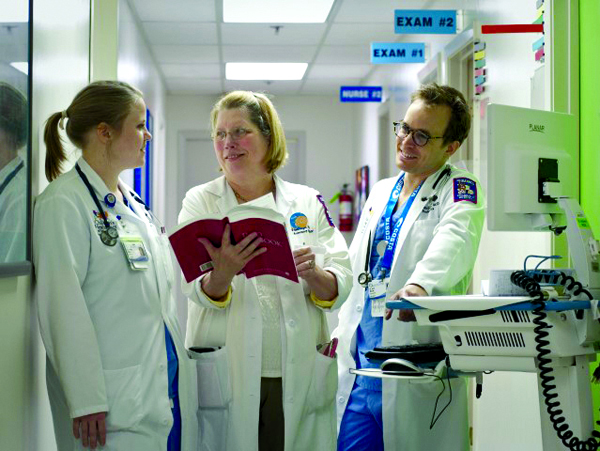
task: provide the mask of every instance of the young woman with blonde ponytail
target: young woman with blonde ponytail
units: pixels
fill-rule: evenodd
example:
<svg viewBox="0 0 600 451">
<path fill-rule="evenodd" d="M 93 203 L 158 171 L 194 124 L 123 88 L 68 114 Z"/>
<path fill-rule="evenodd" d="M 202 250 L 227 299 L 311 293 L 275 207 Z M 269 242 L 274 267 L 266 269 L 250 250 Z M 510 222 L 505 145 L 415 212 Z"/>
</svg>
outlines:
<svg viewBox="0 0 600 451">
<path fill-rule="evenodd" d="M 163 228 L 137 195 L 119 177 L 121 171 L 144 165 L 146 142 L 152 138 L 146 127 L 146 107 L 141 92 L 125 83 L 104 80 L 90 84 L 78 93 L 69 107 L 48 117 L 44 134 L 46 149 L 46 174 L 51 183 L 37 199 L 34 214 L 34 261 L 36 273 L 36 295 L 41 333 L 47 353 L 47 381 L 58 451 L 102 447 L 105 451 L 196 450 L 197 435 L 195 366 L 187 357 L 171 291 L 173 276 L 167 239 Z M 62 174 L 67 158 L 61 136 L 61 130 L 82 153 L 74 168 Z"/>
</svg>

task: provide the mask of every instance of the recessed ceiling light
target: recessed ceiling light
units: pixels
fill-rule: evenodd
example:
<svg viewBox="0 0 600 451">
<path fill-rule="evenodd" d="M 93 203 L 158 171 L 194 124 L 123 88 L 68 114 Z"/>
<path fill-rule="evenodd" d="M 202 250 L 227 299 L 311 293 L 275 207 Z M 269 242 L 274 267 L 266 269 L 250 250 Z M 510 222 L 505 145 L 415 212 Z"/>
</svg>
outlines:
<svg viewBox="0 0 600 451">
<path fill-rule="evenodd" d="M 334 0 L 223 0 L 223 18 L 224 22 L 244 23 L 322 23 L 326 21 L 333 4 Z"/>
<path fill-rule="evenodd" d="M 14 62 L 10 63 L 11 66 L 20 71 L 26 75 L 28 75 L 28 63 L 26 62 Z"/>
<path fill-rule="evenodd" d="M 226 78 L 229 80 L 299 80 L 303 77 L 308 65 L 307 63 L 226 63 Z"/>
</svg>

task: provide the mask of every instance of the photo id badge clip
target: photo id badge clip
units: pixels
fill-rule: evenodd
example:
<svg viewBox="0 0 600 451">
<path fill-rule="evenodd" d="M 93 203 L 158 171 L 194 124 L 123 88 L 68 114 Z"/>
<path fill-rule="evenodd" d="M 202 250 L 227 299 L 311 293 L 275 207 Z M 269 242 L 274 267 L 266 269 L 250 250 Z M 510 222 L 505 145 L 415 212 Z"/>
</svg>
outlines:
<svg viewBox="0 0 600 451">
<path fill-rule="evenodd" d="M 378 279 L 371 281 L 368 285 L 369 293 L 369 297 L 371 301 L 371 313 L 372 317 L 383 317 L 385 313 L 386 290 L 389 282 L 389 278 L 387 278 L 382 280 Z"/>
<path fill-rule="evenodd" d="M 149 265 L 149 255 L 144 242 L 140 236 L 126 236 L 120 238 L 125 254 L 130 266 L 134 270 L 146 270 Z"/>
</svg>

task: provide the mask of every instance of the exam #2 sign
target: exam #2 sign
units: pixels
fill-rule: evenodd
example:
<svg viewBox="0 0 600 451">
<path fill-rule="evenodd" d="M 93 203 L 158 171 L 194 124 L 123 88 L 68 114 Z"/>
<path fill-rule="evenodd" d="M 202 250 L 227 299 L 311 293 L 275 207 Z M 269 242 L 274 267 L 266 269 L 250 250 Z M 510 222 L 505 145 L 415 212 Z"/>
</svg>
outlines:
<svg viewBox="0 0 600 451">
<path fill-rule="evenodd" d="M 456 10 L 395 10 L 395 34 L 456 34 Z"/>
</svg>

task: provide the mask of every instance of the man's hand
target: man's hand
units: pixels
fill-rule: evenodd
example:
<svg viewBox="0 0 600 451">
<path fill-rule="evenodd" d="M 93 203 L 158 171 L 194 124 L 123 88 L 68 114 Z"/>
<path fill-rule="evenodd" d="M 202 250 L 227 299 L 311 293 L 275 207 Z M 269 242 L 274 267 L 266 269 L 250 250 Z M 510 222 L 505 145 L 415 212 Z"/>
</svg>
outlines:
<svg viewBox="0 0 600 451">
<path fill-rule="evenodd" d="M 78 417 L 73 419 L 73 434 L 76 439 L 81 438 L 83 446 L 92 449 L 96 449 L 97 445 L 104 446 L 106 443 L 106 412 L 101 412 Z"/>
<path fill-rule="evenodd" d="M 422 287 L 413 284 L 409 284 L 404 287 L 391 296 L 391 300 L 397 300 L 403 298 L 407 298 L 413 296 L 428 296 L 428 294 Z M 414 310 L 410 309 L 400 309 L 397 319 L 404 322 L 412 322 L 416 321 Z M 392 317 L 393 309 L 386 309 L 385 319 L 388 320 Z"/>
</svg>

